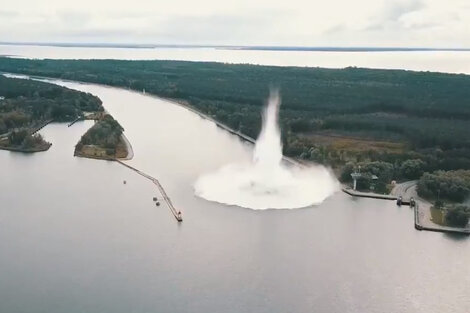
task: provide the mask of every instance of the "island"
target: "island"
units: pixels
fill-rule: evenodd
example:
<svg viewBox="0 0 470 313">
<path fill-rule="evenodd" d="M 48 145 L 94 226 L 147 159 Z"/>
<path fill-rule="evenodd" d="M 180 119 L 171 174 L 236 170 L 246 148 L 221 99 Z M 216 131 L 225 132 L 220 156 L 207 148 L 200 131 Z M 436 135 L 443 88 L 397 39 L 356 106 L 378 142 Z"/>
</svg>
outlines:
<svg viewBox="0 0 470 313">
<path fill-rule="evenodd" d="M 75 148 L 75 156 L 91 158 L 112 160 L 117 158 L 122 159 L 128 157 L 128 148 L 123 136 L 124 129 L 122 127 L 110 114 L 104 114 L 81 138 Z"/>
</svg>

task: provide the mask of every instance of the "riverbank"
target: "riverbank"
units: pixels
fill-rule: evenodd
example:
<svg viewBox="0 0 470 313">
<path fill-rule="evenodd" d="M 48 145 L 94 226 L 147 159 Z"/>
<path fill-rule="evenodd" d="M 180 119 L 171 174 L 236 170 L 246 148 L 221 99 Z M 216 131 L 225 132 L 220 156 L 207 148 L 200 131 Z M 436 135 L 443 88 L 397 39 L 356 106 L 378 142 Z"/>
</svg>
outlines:
<svg viewBox="0 0 470 313">
<path fill-rule="evenodd" d="M 15 152 L 31 153 L 47 151 L 53 144 L 45 141 L 43 143 L 33 147 L 9 146 L 8 145 L 8 137 L 11 132 L 4 134 L 0 135 L 0 150 L 5 150 Z M 51 119 L 38 124 L 40 125 L 29 127 L 28 131 L 30 135 L 34 135 L 46 126 L 53 122 L 53 119 Z"/>
<path fill-rule="evenodd" d="M 133 159 L 134 155 L 134 152 L 132 146 L 130 142 L 127 138 L 124 133 L 121 136 L 121 140 L 125 146 L 126 147 L 127 155 L 124 157 L 120 157 L 116 159 L 123 160 L 129 160 Z"/>
<path fill-rule="evenodd" d="M 415 228 L 418 230 L 425 230 L 429 231 L 450 233 L 459 234 L 470 235 L 470 226 L 468 223 L 466 227 L 454 227 L 443 225 L 437 224 L 432 221 L 431 208 L 430 203 L 421 203 L 416 206 L 414 211 L 415 221 Z"/>
<path fill-rule="evenodd" d="M 30 153 L 43 152 L 49 150 L 49 149 L 52 145 L 52 143 L 48 143 L 37 147 L 30 148 L 26 148 L 11 146 L 4 146 L 0 145 L 0 150 L 3 150 L 15 152 Z"/>
<path fill-rule="evenodd" d="M 350 196 L 386 200 L 396 201 L 398 197 L 402 197 L 404 205 L 408 204 L 410 198 L 415 198 L 417 204 L 413 207 L 414 213 L 414 225 L 417 230 L 424 230 L 438 232 L 452 233 L 470 235 L 470 224 L 463 228 L 454 227 L 438 224 L 433 221 L 431 210 L 432 204 L 428 201 L 417 196 L 415 188 L 416 188 L 416 181 L 409 181 L 396 186 L 390 195 L 386 195 L 356 191 L 350 188 L 343 186 L 342 191 Z"/>
</svg>

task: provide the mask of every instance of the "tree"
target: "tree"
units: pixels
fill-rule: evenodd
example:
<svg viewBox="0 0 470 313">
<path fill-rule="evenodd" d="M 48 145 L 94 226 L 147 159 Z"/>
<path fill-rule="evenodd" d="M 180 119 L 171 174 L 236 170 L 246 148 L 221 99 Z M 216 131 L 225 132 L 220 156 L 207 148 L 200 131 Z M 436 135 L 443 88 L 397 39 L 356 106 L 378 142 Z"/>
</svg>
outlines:
<svg viewBox="0 0 470 313">
<path fill-rule="evenodd" d="M 24 130 L 13 131 L 10 133 L 8 137 L 10 145 L 16 146 L 20 146 L 28 135 L 29 135 L 28 131 L 23 129 Z"/>
<path fill-rule="evenodd" d="M 446 220 L 448 225 L 456 227 L 464 227 L 468 224 L 470 216 L 470 208 L 462 205 L 451 208 L 449 208 L 446 215 Z"/>
<path fill-rule="evenodd" d="M 423 175 L 424 171 L 425 164 L 422 160 L 418 159 L 409 159 L 402 163 L 400 167 L 400 175 L 405 178 L 408 179 L 412 180 L 420 178 Z"/>
<path fill-rule="evenodd" d="M 434 204 L 434 208 L 435 208 L 440 210 L 444 208 L 444 202 L 441 200 L 436 200 Z"/>
<path fill-rule="evenodd" d="M 353 172 L 355 167 L 353 163 L 349 162 L 343 168 L 340 177 L 340 181 L 343 182 L 350 182 L 352 179 L 351 175 Z"/>
<path fill-rule="evenodd" d="M 437 198 L 439 194 L 440 197 L 456 202 L 462 202 L 470 196 L 470 170 L 458 170 L 456 171 L 437 171 L 434 173 L 425 173 L 418 182 L 418 194 L 423 197 L 430 198 Z"/>
<path fill-rule="evenodd" d="M 361 172 L 367 174 L 371 176 L 373 175 L 377 176 L 378 180 L 387 184 L 393 179 L 394 175 L 394 168 L 393 164 L 386 162 L 380 161 L 376 161 L 374 162 L 364 162 L 359 164 L 361 167 Z"/>
</svg>

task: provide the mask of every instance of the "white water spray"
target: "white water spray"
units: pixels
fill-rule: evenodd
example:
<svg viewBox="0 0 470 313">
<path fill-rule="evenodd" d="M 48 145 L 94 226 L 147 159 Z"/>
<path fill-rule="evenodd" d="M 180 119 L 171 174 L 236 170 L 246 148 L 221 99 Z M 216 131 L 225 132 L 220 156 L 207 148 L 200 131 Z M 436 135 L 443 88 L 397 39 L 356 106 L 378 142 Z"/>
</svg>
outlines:
<svg viewBox="0 0 470 313">
<path fill-rule="evenodd" d="M 195 191 L 196 195 L 208 200 L 253 209 L 289 209 L 305 207 L 321 203 L 338 189 L 339 185 L 332 173 L 323 166 L 288 166 L 282 162 L 282 146 L 280 132 L 277 121 L 280 102 L 279 92 L 272 92 L 263 116 L 263 126 L 256 143 L 252 162 L 248 164 L 229 164 L 215 172 L 201 176 L 195 183 Z"/>
</svg>

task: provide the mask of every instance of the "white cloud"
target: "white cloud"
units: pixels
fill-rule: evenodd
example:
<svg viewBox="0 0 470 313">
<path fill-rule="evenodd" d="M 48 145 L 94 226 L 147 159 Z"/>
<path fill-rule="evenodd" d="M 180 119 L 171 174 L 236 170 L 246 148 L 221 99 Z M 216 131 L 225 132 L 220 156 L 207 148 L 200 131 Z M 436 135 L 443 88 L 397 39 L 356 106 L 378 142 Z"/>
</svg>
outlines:
<svg viewBox="0 0 470 313">
<path fill-rule="evenodd" d="M 3 4 L 0 13 L 0 41 L 112 42 L 139 43 L 267 45 L 354 46 L 434 46 L 470 47 L 470 7 L 467 0 L 328 0 L 292 0 L 288 1 L 252 0 L 225 1 L 205 0 L 194 1 L 188 0 L 159 1 L 135 0 L 126 2 L 86 0 L 75 1 L 43 0 L 15 0 Z"/>
</svg>

